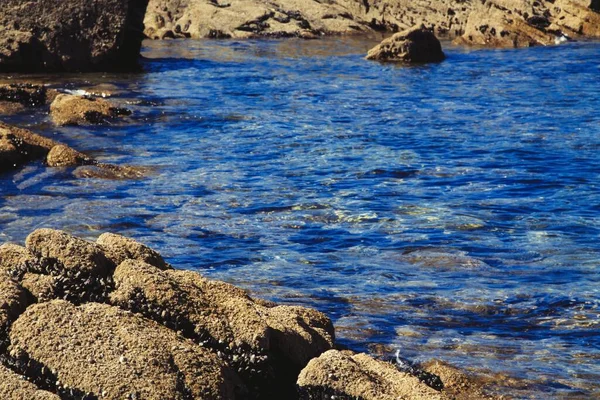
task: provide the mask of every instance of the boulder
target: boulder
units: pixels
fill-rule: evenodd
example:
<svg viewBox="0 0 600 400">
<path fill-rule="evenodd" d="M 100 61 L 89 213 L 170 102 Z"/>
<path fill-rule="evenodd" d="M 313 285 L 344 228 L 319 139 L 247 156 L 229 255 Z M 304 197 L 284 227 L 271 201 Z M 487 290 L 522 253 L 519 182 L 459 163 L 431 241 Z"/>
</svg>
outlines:
<svg viewBox="0 0 600 400">
<path fill-rule="evenodd" d="M 59 126 L 68 125 L 77 125 L 100 124 L 113 120 L 118 117 L 132 114 L 129 110 L 117 107 L 107 100 L 99 98 L 78 96 L 62 94 L 57 96 L 50 106 L 50 115 L 54 123 Z"/>
<path fill-rule="evenodd" d="M 65 71 L 86 71 L 131 70 L 136 68 L 142 39 L 143 20 L 148 0 L 97 0 L 93 2 L 84 2 L 77 0 L 47 0 L 42 2 L 18 0 L 3 0 L 0 5 L 0 72 Z"/>
<path fill-rule="evenodd" d="M 61 144 L 53 147 L 49 152 L 46 158 L 47 166 L 56 167 L 63 167 L 85 165 L 94 164 L 95 160 L 67 146 Z"/>
<path fill-rule="evenodd" d="M 77 303 L 89 301 L 104 301 L 108 292 L 112 289 L 112 278 L 110 274 L 114 269 L 114 265 L 104 254 L 101 247 L 95 244 L 73 236 L 65 232 L 51 229 L 38 229 L 30 234 L 26 239 L 26 247 L 40 259 L 34 268 L 30 268 L 27 272 L 36 274 L 53 276 L 53 279 L 43 279 L 41 282 L 39 277 L 29 277 L 27 286 L 33 288 L 32 294 L 37 297 L 43 294 L 44 299 L 62 298 Z"/>
<path fill-rule="evenodd" d="M 300 374 L 297 381 L 300 400 L 334 398 L 372 400 L 407 399 L 416 400 L 441 400 L 446 398 L 443 394 L 421 382 L 418 378 L 407 373 L 400 371 L 392 364 L 375 359 L 365 354 L 355 354 L 349 351 L 330 350 L 310 361 Z"/>
<path fill-rule="evenodd" d="M 435 36 L 432 31 L 427 29 L 423 27 L 406 30 L 395 34 L 391 37 L 386 39 L 369 51 L 366 58 L 371 60 L 386 61 L 395 61 L 411 63 L 416 63 L 439 62 L 444 60 L 445 56 L 442 50 L 440 42 Z"/>
<path fill-rule="evenodd" d="M 37 257 L 26 248 L 12 243 L 5 243 L 0 246 L 0 274 L 18 278 L 24 273 L 32 269 L 32 267 L 38 263 Z"/>
<path fill-rule="evenodd" d="M 120 235 L 107 232 L 99 236 L 96 242 L 103 250 L 106 256 L 117 266 L 128 259 L 142 261 L 162 270 L 171 269 L 173 268 L 164 261 L 163 257 L 157 252 L 149 247 L 133 239 L 125 237 Z"/>
<path fill-rule="evenodd" d="M 0 122 L 0 173 L 17 167 L 28 162 L 45 157 L 51 148 L 59 143 L 52 140 L 33 133 L 27 130 L 14 127 Z"/>
<path fill-rule="evenodd" d="M 162 270 L 140 261 L 126 260 L 118 266 L 114 274 L 115 290 L 110 296 L 111 304 L 136 312 L 178 331 L 202 345 L 222 355 L 232 367 L 236 369 L 249 388 L 257 388 L 256 392 L 270 390 L 276 392 L 286 387 L 292 387 L 298 372 L 310 359 L 333 347 L 334 336 L 332 322 L 320 312 L 299 307 L 266 307 L 254 301 L 242 290 L 226 283 L 209 280 L 192 271 Z M 290 376 L 294 377 L 290 383 Z"/>
<path fill-rule="evenodd" d="M 6 334 L 12 322 L 24 311 L 28 304 L 26 293 L 21 286 L 6 275 L 0 273 L 0 351 L 4 350 L 6 346 L 6 342 L 7 338 Z"/>
<path fill-rule="evenodd" d="M 21 400 L 25 399 L 30 400 L 61 400 L 56 394 L 41 390 L 33 384 L 29 382 L 22 376 L 15 373 L 6 367 L 0 364 L 0 397 L 4 400 Z"/>
<path fill-rule="evenodd" d="M 235 399 L 242 389 L 238 377 L 214 354 L 153 321 L 108 305 L 93 303 L 77 306 L 61 299 L 30 306 L 13 325 L 10 334 L 10 356 L 15 369 L 24 374 L 54 384 L 58 393 L 64 398 L 141 399 Z"/>
</svg>

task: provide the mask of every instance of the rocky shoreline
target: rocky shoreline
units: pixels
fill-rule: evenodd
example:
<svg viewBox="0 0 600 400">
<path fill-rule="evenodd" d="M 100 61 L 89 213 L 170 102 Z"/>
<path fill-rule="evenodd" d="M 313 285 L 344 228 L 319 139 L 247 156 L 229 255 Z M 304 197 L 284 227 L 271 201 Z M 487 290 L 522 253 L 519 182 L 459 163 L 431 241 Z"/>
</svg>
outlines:
<svg viewBox="0 0 600 400">
<path fill-rule="evenodd" d="M 28 236 L 24 246 L 8 243 L 0 246 L 0 371 L 4 378 L 0 384 L 1 398 L 72 399 L 329 399 L 470 399 L 499 398 L 487 394 L 481 383 L 450 366 L 435 360 L 422 366 L 412 366 L 400 361 L 392 363 L 337 348 L 333 324 L 327 316 L 310 308 L 282 305 L 254 298 L 243 290 L 226 283 L 207 279 L 195 272 L 174 269 L 157 252 L 134 240 L 113 233 L 104 233 L 93 243 L 53 229 L 38 229 Z"/>
</svg>

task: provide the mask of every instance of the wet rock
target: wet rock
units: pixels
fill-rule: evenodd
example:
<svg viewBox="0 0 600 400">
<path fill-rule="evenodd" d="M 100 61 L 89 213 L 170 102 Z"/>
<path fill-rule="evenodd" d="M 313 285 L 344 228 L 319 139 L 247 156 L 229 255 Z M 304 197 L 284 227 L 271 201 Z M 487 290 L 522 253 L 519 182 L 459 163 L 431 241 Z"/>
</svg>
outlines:
<svg viewBox="0 0 600 400">
<path fill-rule="evenodd" d="M 57 96 L 50 106 L 50 114 L 54 123 L 60 126 L 67 125 L 77 125 L 102 124 L 124 115 L 131 115 L 130 111 L 126 109 L 117 107 L 108 101 L 100 98 L 84 97 L 65 94 L 62 94 Z"/>
<path fill-rule="evenodd" d="M 463 371 L 451 365 L 439 360 L 432 360 L 420 366 L 424 370 L 439 377 L 442 381 L 444 385 L 443 389 L 443 393 L 447 394 L 450 398 L 458 400 L 472 400 L 501 399 L 501 397 L 490 394 L 485 392 L 483 382 L 478 382 L 475 378 L 468 375 Z"/>
<path fill-rule="evenodd" d="M 171 269 L 173 268 L 166 263 L 159 253 L 147 246 L 132 239 L 120 235 L 106 232 L 97 239 L 96 243 L 101 246 L 106 256 L 117 266 L 127 259 L 142 261 L 162 270 Z"/>
<path fill-rule="evenodd" d="M 59 143 L 52 140 L 33 133 L 27 130 L 14 127 L 0 122 L 0 173 L 17 167 L 31 161 L 45 157 L 51 148 Z"/>
<path fill-rule="evenodd" d="M 216 355 L 179 336 L 174 332 L 150 320 L 105 304 L 89 303 L 78 307 L 66 301 L 56 300 L 29 307 L 13 325 L 10 334 L 11 344 L 9 350 L 14 368 L 28 376 L 53 384 L 58 393 L 68 398 L 139 399 L 235 399 L 242 388 L 237 377 Z"/>
<path fill-rule="evenodd" d="M 273 391 L 284 390 L 277 385 L 293 387 L 293 380 L 289 382 L 289 375 L 295 376 L 308 360 L 331 348 L 333 344 L 333 328 L 330 320 L 321 313 L 299 307 L 279 307 L 267 308 L 255 302 L 242 290 L 226 283 L 206 279 L 193 271 L 161 270 L 140 261 L 126 260 L 117 267 L 114 276 L 116 290 L 110 296 L 110 303 L 144 315 L 182 333 L 202 345 L 218 353 L 234 368 L 238 371 L 248 387 L 263 391 Z"/>
<path fill-rule="evenodd" d="M 147 0 L 100 0 L 93 2 L 84 2 L 76 0 L 49 0 L 42 2 L 25 2 L 21 0 L 3 0 L 0 4 L 0 39 L 0 72 L 49 71 L 90 71 L 131 70 L 136 68 L 142 39 L 143 21 Z"/>
<path fill-rule="evenodd" d="M 79 167 L 73 173 L 75 177 L 82 178 L 89 178 L 113 180 L 121 180 L 140 179 L 145 177 L 151 173 L 151 169 L 143 166 L 122 166 L 110 164 L 97 163 L 92 165 Z"/>
<path fill-rule="evenodd" d="M 395 34 L 391 37 L 386 39 L 381 43 L 369 51 L 366 58 L 371 60 L 386 61 L 396 61 L 414 63 L 441 62 L 445 57 L 440 43 L 431 30 L 422 27 L 406 30 Z"/>
<path fill-rule="evenodd" d="M 470 256 L 465 252 L 453 250 L 433 249 L 418 249 L 416 250 L 408 251 L 401 256 L 401 261 L 427 268 L 453 269 L 460 268 L 485 268 L 490 266 L 485 262 Z"/>
<path fill-rule="evenodd" d="M 19 375 L 2 365 L 0 365 L 0 397 L 4 400 L 21 400 L 25 399 L 30 400 L 60 400 L 60 397 L 52 393 L 41 390 L 33 384 L 27 381 L 24 377 Z"/>
<path fill-rule="evenodd" d="M 575 0 L 557 0 L 548 6 L 553 16 L 552 23 L 548 28 L 549 31 L 560 31 L 562 35 L 573 38 L 580 36 L 600 38 L 600 2 L 596 1 L 594 2 Z"/>
<path fill-rule="evenodd" d="M 45 86 L 20 83 L 15 83 L 13 84 L 6 84 L 0 85 L 0 101 L 3 101 L 21 104 L 26 107 L 39 107 L 46 104 L 46 96 L 47 90 Z"/>
<path fill-rule="evenodd" d="M 63 145 L 57 145 L 52 148 L 49 152 L 46 159 L 47 164 L 52 167 L 63 167 L 84 165 L 93 164 L 95 163 L 95 160 L 67 146 Z"/>
<path fill-rule="evenodd" d="M 301 400 L 333 398 L 350 399 L 358 398 L 362 400 L 386 400 L 400 398 L 404 399 L 425 400 L 445 399 L 444 395 L 423 383 L 417 378 L 399 370 L 392 364 L 374 359 L 366 354 L 357 354 L 347 351 L 330 350 L 310 361 L 300 374 L 297 382 Z"/>
</svg>

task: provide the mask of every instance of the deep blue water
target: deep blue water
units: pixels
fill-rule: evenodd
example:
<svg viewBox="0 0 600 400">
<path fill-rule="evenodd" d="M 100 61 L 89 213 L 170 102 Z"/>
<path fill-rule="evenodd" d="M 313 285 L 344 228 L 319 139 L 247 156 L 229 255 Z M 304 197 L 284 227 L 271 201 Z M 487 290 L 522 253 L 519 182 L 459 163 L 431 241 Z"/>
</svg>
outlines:
<svg viewBox="0 0 600 400">
<path fill-rule="evenodd" d="M 526 380 L 529 387 L 515 390 L 516 397 L 582 398 L 600 396 L 600 158 L 600 43 L 570 43 L 559 47 L 471 51 L 446 45 L 447 60 L 440 64 L 410 67 L 369 62 L 362 58 L 374 41 L 336 38 L 317 41 L 195 41 L 145 42 L 145 73 L 126 75 L 75 75 L 64 77 L 34 77 L 58 87 L 85 88 L 99 84 L 134 110 L 133 120 L 106 127 L 54 128 L 44 114 L 16 116 L 9 120 L 73 145 L 107 162 L 152 166 L 153 174 L 139 182 L 75 178 L 70 169 L 49 169 L 39 163 L 0 177 L 0 241 L 21 241 L 36 227 L 55 227 L 92 239 L 108 230 L 131 236 L 156 248 L 173 264 L 245 287 L 255 295 L 282 302 L 316 307 L 333 318 L 340 342 L 356 350 L 390 354 L 398 348 L 404 357 L 420 362 L 435 357 L 479 372 L 500 373 Z"/>
</svg>

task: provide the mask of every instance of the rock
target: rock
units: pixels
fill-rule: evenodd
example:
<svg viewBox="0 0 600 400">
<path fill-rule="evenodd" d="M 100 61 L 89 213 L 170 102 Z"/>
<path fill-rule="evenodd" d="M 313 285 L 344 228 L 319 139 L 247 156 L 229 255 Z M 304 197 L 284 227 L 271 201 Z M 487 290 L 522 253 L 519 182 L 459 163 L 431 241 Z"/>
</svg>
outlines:
<svg viewBox="0 0 600 400">
<path fill-rule="evenodd" d="M 600 35 L 600 1 L 593 2 L 578 0 L 557 0 L 549 7 L 553 16 L 551 25 L 548 28 L 549 31 L 559 31 L 563 34 L 569 37 L 574 38 L 581 36 L 598 38 Z"/>
<path fill-rule="evenodd" d="M 97 239 L 96 243 L 101 246 L 106 256 L 117 266 L 128 259 L 142 261 L 162 270 L 171 269 L 173 268 L 166 263 L 160 254 L 147 246 L 132 239 L 119 235 L 107 232 L 103 234 Z"/>
<path fill-rule="evenodd" d="M 67 146 L 63 145 L 57 145 L 52 148 L 49 152 L 46 159 L 47 164 L 52 167 L 63 167 L 85 165 L 94 164 L 95 160 Z"/>
<path fill-rule="evenodd" d="M 150 0 L 144 22 L 146 36 L 155 39 L 175 38 L 180 37 L 205 38 L 291 37 L 304 37 L 311 38 L 326 34 L 354 33 L 372 31 L 365 23 L 355 21 L 354 16 L 345 8 L 334 1 L 322 2 L 314 1 L 278 0 L 273 1 L 261 0 L 225 1 L 221 0 Z"/>
<path fill-rule="evenodd" d="M 17 83 L 11 84 L 0 84 L 0 114 L 9 115 L 15 114 L 25 110 L 26 108 L 37 107 L 45 105 L 47 100 L 47 91 L 45 87 L 41 85 L 37 85 Z"/>
<path fill-rule="evenodd" d="M 49 301 L 61 297 L 59 294 L 59 290 L 56 285 L 56 277 L 50 275 L 46 275 L 28 272 L 24 274 L 20 282 L 21 286 L 28 291 L 35 300 L 35 302 L 40 302 Z"/>
<path fill-rule="evenodd" d="M 0 397 L 4 400 L 21 400 L 25 399 L 30 400 L 60 400 L 60 397 L 52 393 L 38 389 L 35 385 L 29 382 L 23 377 L 19 375 L 2 365 L 0 365 Z"/>
<path fill-rule="evenodd" d="M 300 374 L 297 382 L 301 400 L 333 398 L 372 400 L 407 399 L 418 400 L 441 400 L 446 398 L 443 394 L 422 383 L 419 379 L 407 373 L 399 371 L 394 365 L 383 361 L 376 360 L 365 354 L 357 354 L 347 351 L 330 350 L 310 361 Z"/>
<path fill-rule="evenodd" d="M 465 29 L 465 33 L 456 43 L 489 47 L 495 47 L 508 48 L 555 44 L 555 35 L 528 24 L 523 14 L 531 15 L 535 12 L 532 0 L 512 1 L 520 11 L 508 11 L 507 4 L 490 0 L 484 4 L 480 5 L 469 15 Z"/>
<path fill-rule="evenodd" d="M 267 308 L 255 302 L 242 290 L 226 283 L 206 279 L 192 271 L 162 270 L 140 261 L 126 260 L 118 266 L 114 274 L 115 290 L 110 296 L 111 304 L 136 312 L 181 332 L 198 343 L 221 354 L 230 365 L 237 370 L 249 388 L 259 387 L 263 391 L 273 390 L 272 396 L 278 396 L 277 391 L 287 386 L 292 387 L 298 372 L 310 359 L 333 346 L 333 328 L 330 320 L 321 313 L 299 307 L 282 307 Z M 289 376 L 294 376 L 293 380 L 289 382 Z"/>
<path fill-rule="evenodd" d="M 93 165 L 79 167 L 74 171 L 74 175 L 79 178 L 93 178 L 98 179 L 119 180 L 140 179 L 146 177 L 151 171 L 151 169 L 143 166 L 123 166 L 101 163 L 97 163 Z"/>
<path fill-rule="evenodd" d="M 131 70 L 136 69 L 142 39 L 143 19 L 148 0 L 99 0 L 92 2 L 84 2 L 76 0 L 49 0 L 42 2 L 35 2 L 19 0 L 3 0 L 0 5 L 0 38 L 0 72 L 67 71 L 96 71 Z"/>
<path fill-rule="evenodd" d="M 10 334 L 10 353 L 15 369 L 29 376 L 55 383 L 58 394 L 70 398 L 135 399 L 235 399 L 242 388 L 237 377 L 216 355 L 179 336 L 174 332 L 152 321 L 105 304 L 89 303 L 78 307 L 66 301 L 55 300 L 29 307 L 13 325 Z"/>
<path fill-rule="evenodd" d="M 40 259 L 39 268 L 33 268 L 26 272 L 53 276 L 52 286 L 44 282 L 45 298 L 61 298 L 77 303 L 89 301 L 104 301 L 108 293 L 112 288 L 112 278 L 110 274 L 114 269 L 114 265 L 104 254 L 100 246 L 73 236 L 65 232 L 51 229 L 38 229 L 30 234 L 26 239 L 26 247 Z"/>
<path fill-rule="evenodd" d="M 465 268 L 469 269 L 476 268 L 485 268 L 490 266 L 485 262 L 473 257 L 469 256 L 466 252 L 453 250 L 448 250 L 431 248 L 431 249 L 424 248 L 406 252 L 400 259 L 401 261 L 422 267 L 431 268 L 448 269 Z"/>
<path fill-rule="evenodd" d="M 32 269 L 32 266 L 38 263 L 38 258 L 26 248 L 12 243 L 5 243 L 0 246 L 0 273 L 5 274 L 12 277 L 19 278 L 27 271 Z"/>
<path fill-rule="evenodd" d="M 413 63 L 441 62 L 445 57 L 439 41 L 433 32 L 423 27 L 406 30 L 395 34 L 391 37 L 384 40 L 380 44 L 369 51 L 366 58 L 371 60 L 386 61 L 397 61 Z"/>
<path fill-rule="evenodd" d="M 33 133 L 27 130 L 14 127 L 0 122 L 0 173 L 17 167 L 28 162 L 45 157 L 51 148 L 59 143 L 52 140 Z"/>
<path fill-rule="evenodd" d="M 7 338 L 6 334 L 11 324 L 25 309 L 29 303 L 24 289 L 17 283 L 5 275 L 0 275 L 0 351 L 3 351 L 6 347 Z"/>
<path fill-rule="evenodd" d="M 478 381 L 475 377 L 471 377 L 461 370 L 451 365 L 439 360 L 432 360 L 420 366 L 424 370 L 440 378 L 444 384 L 443 391 L 450 398 L 458 400 L 474 400 L 495 399 L 499 400 L 505 397 L 490 394 L 485 391 L 483 382 Z"/>
<path fill-rule="evenodd" d="M 113 120 L 118 117 L 132 114 L 129 110 L 117 107 L 108 101 L 100 98 L 85 97 L 63 94 L 57 96 L 50 106 L 50 114 L 52 119 L 55 124 L 60 126 L 67 125 L 101 124 Z"/>
</svg>

